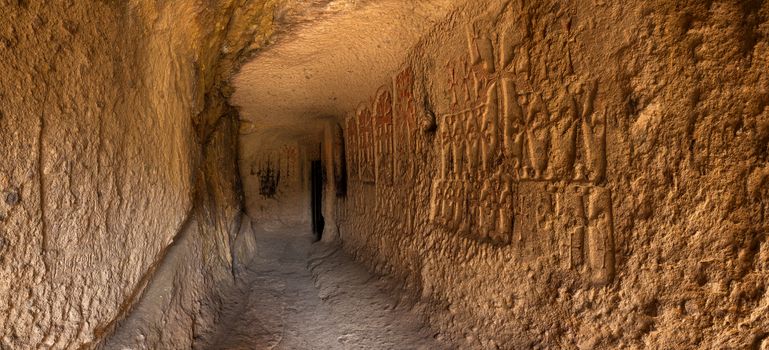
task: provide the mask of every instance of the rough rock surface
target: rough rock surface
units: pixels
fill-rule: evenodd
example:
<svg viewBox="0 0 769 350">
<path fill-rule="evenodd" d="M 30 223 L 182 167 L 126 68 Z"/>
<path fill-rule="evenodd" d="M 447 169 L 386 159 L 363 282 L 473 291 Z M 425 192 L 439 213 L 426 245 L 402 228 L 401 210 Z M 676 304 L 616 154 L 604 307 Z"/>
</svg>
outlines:
<svg viewBox="0 0 769 350">
<path fill-rule="evenodd" d="M 377 88 L 402 61 L 410 47 L 437 21 L 443 18 L 456 1 L 436 0 L 405 2 L 397 0 L 315 0 L 306 2 L 315 5 L 310 9 L 298 8 L 284 16 L 282 27 L 291 28 L 288 32 L 278 35 L 273 45 L 260 52 L 244 65 L 233 78 L 234 93 L 231 100 L 233 105 L 239 106 L 244 120 L 243 131 L 256 135 L 272 135 L 282 132 L 293 138 L 321 130 L 322 124 L 314 121 L 342 115 L 355 107 L 361 98 L 375 92 Z M 253 147 L 243 147 L 244 152 L 259 151 Z M 260 137 L 252 137 L 253 142 L 262 142 Z"/>
<path fill-rule="evenodd" d="M 137 305 L 163 303 L 164 314 L 143 315 L 142 336 L 136 343 L 151 348 L 162 348 L 171 337 L 179 347 L 192 342 L 191 333 L 211 321 L 211 309 L 217 306 L 206 298 L 222 280 L 232 280 L 232 244 L 237 238 L 241 202 L 236 159 L 238 116 L 226 103 L 227 85 L 223 83 L 245 53 L 262 44 L 272 27 L 272 1 L 223 1 L 214 6 L 202 2 L 84 1 L 0 1 L 0 164 L 0 334 L 0 349 L 56 348 L 91 348 L 106 338 Z M 158 275 L 174 277 L 172 286 L 153 278 Z M 164 295 L 154 288 L 168 288 Z M 158 296 L 172 300 L 150 300 Z"/>
<path fill-rule="evenodd" d="M 405 33 L 421 39 L 405 58 L 381 52 L 386 70 L 374 70 L 365 81 L 352 80 L 339 69 L 371 67 L 354 55 L 340 55 L 344 50 L 375 54 L 375 48 L 354 46 L 359 42 L 385 42 L 389 29 L 373 30 L 362 22 L 359 32 L 332 26 L 311 26 L 248 63 L 235 79 L 234 103 L 242 107 L 246 133 L 284 135 L 285 140 L 308 136 L 325 166 L 324 215 L 339 233 L 344 248 L 375 271 L 396 276 L 423 303 L 431 323 L 465 348 L 769 348 L 769 293 L 766 283 L 769 272 L 769 169 L 769 3 L 762 1 L 527 1 L 475 0 L 452 3 L 440 23 Z M 337 147 L 334 132 L 337 123 L 343 127 L 344 147 Z M 355 13 L 326 18 L 331 25 L 335 18 L 357 18 Z M 322 44 L 324 56 L 305 37 Z M 263 139 L 243 137 L 242 146 Z M 281 85 L 257 83 L 264 80 L 287 82 Z M 347 179 L 346 191 L 334 190 Z M 242 147 L 259 155 L 259 147 Z M 339 158 L 347 165 L 337 172 Z M 361 19 L 373 13 L 362 10 Z"/>
<path fill-rule="evenodd" d="M 245 209 L 249 216 L 259 223 L 261 227 L 270 230 L 282 230 L 286 227 L 298 227 L 309 225 L 310 213 L 310 203 L 308 191 L 309 183 L 309 168 L 308 159 L 319 156 L 318 151 L 312 152 L 312 147 L 305 143 L 297 140 L 288 141 L 281 136 L 262 135 L 258 140 L 241 140 L 241 146 L 245 148 L 247 143 L 249 151 L 244 152 L 239 161 L 241 177 L 245 194 Z M 246 135 L 241 138 L 252 138 L 252 135 Z"/>
<path fill-rule="evenodd" d="M 176 348 L 234 346 L 243 338 L 253 346 L 392 347 L 403 344 L 441 347 L 419 331 L 421 320 L 404 312 L 415 302 L 427 322 L 440 331 L 434 338 L 465 348 L 544 348 L 591 349 L 644 348 L 769 349 L 769 2 L 761 0 L 606 1 L 440 0 L 423 1 L 367 0 L 82 1 L 0 0 L 0 349 Z M 315 301 L 299 254 L 307 247 L 276 227 L 308 223 L 309 161 L 322 161 L 324 240 L 340 239 L 342 248 L 376 273 L 389 275 L 406 291 L 394 313 L 375 313 L 379 298 L 361 269 L 329 283 L 350 265 L 322 259 L 310 266 L 328 303 Z M 261 241 L 241 220 L 244 204 L 247 212 L 275 232 L 264 235 L 262 259 L 250 260 Z M 392 333 L 395 340 L 352 331 L 355 316 Z M 274 44 L 243 67 L 231 88 L 228 82 L 243 60 L 270 42 Z M 315 320 L 332 332 L 304 338 L 301 329 L 316 331 Z M 234 324 L 233 334 L 218 333 L 217 323 Z M 253 334 L 248 328 L 256 318 L 265 332 Z M 290 270 L 285 277 L 268 269 L 281 264 Z M 308 308 L 322 309 L 323 321 L 305 313 Z M 293 298 L 305 309 L 291 309 L 284 297 Z M 250 309 L 242 318 L 232 313 L 244 304 Z"/>
<path fill-rule="evenodd" d="M 338 221 L 344 248 L 378 272 L 396 275 L 428 305 L 430 322 L 467 348 L 685 348 L 769 348 L 769 241 L 769 181 L 769 1 L 470 1 L 425 35 L 397 73 L 343 122 L 349 180 L 346 200 L 338 202 Z"/>
<path fill-rule="evenodd" d="M 234 91 L 230 102 L 239 108 L 243 122 L 241 128 L 241 174 L 244 184 L 247 210 L 250 216 L 272 230 L 284 225 L 292 226 L 309 222 L 309 161 L 331 157 L 332 131 L 341 116 L 355 107 L 360 99 L 374 92 L 405 57 L 407 51 L 427 30 L 456 6 L 457 1 L 439 0 L 405 2 L 397 0 L 316 0 L 288 3 L 276 18 L 280 23 L 274 43 L 248 61 L 233 78 Z M 323 238 L 331 240 L 335 237 L 334 204 L 337 188 L 328 180 L 323 199 L 327 204 L 324 209 L 327 231 Z M 281 170 L 276 193 L 262 193 L 263 183 L 273 182 Z M 324 163 L 327 180 L 334 178 L 330 163 Z M 298 175 L 295 179 L 286 177 L 287 167 L 297 170 L 288 176 Z"/>
<path fill-rule="evenodd" d="M 418 315 L 409 311 L 412 304 L 396 299 L 398 289 L 386 279 L 372 275 L 363 267 L 355 262 L 335 244 L 312 243 L 312 236 L 305 225 L 297 227 L 283 226 L 281 230 L 267 231 L 257 225 L 254 234 L 258 250 L 237 284 L 222 294 L 224 300 L 222 316 L 213 331 L 202 335 L 200 343 L 203 349 L 401 349 L 445 349 L 449 346 L 434 339 L 431 329 L 423 325 Z"/>
</svg>

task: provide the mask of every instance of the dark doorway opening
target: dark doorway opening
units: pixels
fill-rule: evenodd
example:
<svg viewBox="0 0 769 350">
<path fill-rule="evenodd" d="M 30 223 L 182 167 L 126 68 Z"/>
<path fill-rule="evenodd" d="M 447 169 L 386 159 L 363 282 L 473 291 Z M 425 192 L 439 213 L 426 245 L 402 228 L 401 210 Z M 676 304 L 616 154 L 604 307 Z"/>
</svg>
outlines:
<svg viewBox="0 0 769 350">
<path fill-rule="evenodd" d="M 321 239 L 324 227 L 324 219 L 322 215 L 322 197 L 323 175 L 321 161 L 317 160 L 318 161 L 312 161 L 311 166 L 311 193 L 312 227 L 316 240 L 320 240 Z"/>
</svg>

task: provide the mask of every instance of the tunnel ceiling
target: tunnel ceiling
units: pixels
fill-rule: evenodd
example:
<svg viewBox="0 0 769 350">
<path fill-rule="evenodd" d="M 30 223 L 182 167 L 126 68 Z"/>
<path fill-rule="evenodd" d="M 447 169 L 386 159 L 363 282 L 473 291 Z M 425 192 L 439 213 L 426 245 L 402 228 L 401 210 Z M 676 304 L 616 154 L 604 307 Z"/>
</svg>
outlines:
<svg viewBox="0 0 769 350">
<path fill-rule="evenodd" d="M 242 132 L 245 151 L 272 140 L 303 138 L 317 130 L 318 120 L 342 116 L 373 93 L 391 74 L 403 60 L 409 48 L 415 44 L 420 34 L 445 16 L 458 2 L 450 0 L 408 1 L 394 0 L 364 1 L 341 0 L 316 2 L 310 5 L 295 4 L 287 6 L 278 16 L 284 30 L 276 38 L 274 43 L 245 64 L 233 80 L 235 91 L 231 99 L 232 104 L 241 108 Z"/>
</svg>

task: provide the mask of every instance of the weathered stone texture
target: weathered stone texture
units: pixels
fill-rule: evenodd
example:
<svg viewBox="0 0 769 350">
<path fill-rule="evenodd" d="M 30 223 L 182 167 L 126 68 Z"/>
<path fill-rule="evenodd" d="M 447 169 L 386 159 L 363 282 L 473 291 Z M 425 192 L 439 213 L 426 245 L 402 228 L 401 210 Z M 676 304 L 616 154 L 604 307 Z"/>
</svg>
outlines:
<svg viewBox="0 0 769 350">
<path fill-rule="evenodd" d="M 224 80 L 250 45 L 260 45 L 270 30 L 272 1 L 228 1 L 213 5 L 202 2 L 147 2 L 1 1 L 0 10 L 0 104 L 0 205 L 0 348 L 92 348 L 114 329 L 117 321 L 126 316 L 143 294 L 150 299 L 154 293 L 143 293 L 157 268 L 167 263 L 180 266 L 169 294 L 178 299 L 166 309 L 170 314 L 181 313 L 192 321 L 164 325 L 159 317 L 145 317 L 145 327 L 180 333 L 171 328 L 209 322 L 200 307 L 218 280 L 230 278 L 231 246 L 238 231 L 240 204 L 236 153 L 237 117 L 226 110 Z M 165 259 L 170 250 L 189 250 Z M 154 349 L 158 346 L 149 339 L 143 344 Z M 185 237 L 199 235 L 192 243 Z"/>
<path fill-rule="evenodd" d="M 241 141 L 241 145 L 248 145 L 243 150 L 240 161 L 240 174 L 243 180 L 245 195 L 245 208 L 250 218 L 259 223 L 260 227 L 270 230 L 281 229 L 285 227 L 301 227 L 309 225 L 310 214 L 309 173 L 308 152 L 317 153 L 317 144 L 279 137 L 273 138 L 268 135 L 249 141 Z M 251 138 L 252 136 L 246 135 L 242 138 Z"/>
<path fill-rule="evenodd" d="M 103 349 L 124 348 L 153 349 L 196 348 L 196 340 L 212 328 L 217 322 L 222 301 L 220 293 L 231 287 L 237 273 L 255 250 L 252 233 L 249 226 L 241 228 L 242 198 L 237 172 L 237 115 L 231 113 L 224 116 L 209 140 L 204 152 L 203 167 L 198 170 L 196 204 L 185 225 L 168 248 L 167 254 L 150 280 L 142 297 L 132 308 L 128 317 L 117 324 L 115 332 L 100 344 Z"/>
<path fill-rule="evenodd" d="M 268 0 L 184 1 L 0 1 L 0 348 L 188 348 L 218 321 L 222 290 L 227 290 L 257 247 L 249 225 L 241 226 L 244 180 L 246 210 L 263 227 L 308 224 L 309 160 L 323 159 L 325 239 L 340 238 L 345 249 L 376 271 L 397 277 L 444 339 L 466 348 L 741 348 L 769 349 L 769 2 L 758 0 L 685 1 L 491 0 L 418 2 L 403 10 L 396 1 L 304 2 Z M 271 39 L 276 14 L 297 30 L 242 74 L 241 85 L 251 85 L 239 99 L 249 122 L 241 128 L 238 112 L 228 105 L 230 75 L 248 55 Z M 401 60 L 401 49 L 422 36 L 398 70 L 374 93 L 383 71 Z M 400 28 L 369 26 L 382 18 L 399 18 Z M 336 120 L 362 94 L 370 94 L 357 109 Z M 428 33 L 420 32 L 448 12 Z"/>
<path fill-rule="evenodd" d="M 641 1 L 470 1 L 425 35 L 398 73 L 344 122 L 349 183 L 347 197 L 338 207 L 341 237 L 346 249 L 380 272 L 398 275 L 428 305 L 429 319 L 449 336 L 471 348 L 766 348 L 768 329 L 769 225 L 769 3 L 761 1 Z"/>
</svg>

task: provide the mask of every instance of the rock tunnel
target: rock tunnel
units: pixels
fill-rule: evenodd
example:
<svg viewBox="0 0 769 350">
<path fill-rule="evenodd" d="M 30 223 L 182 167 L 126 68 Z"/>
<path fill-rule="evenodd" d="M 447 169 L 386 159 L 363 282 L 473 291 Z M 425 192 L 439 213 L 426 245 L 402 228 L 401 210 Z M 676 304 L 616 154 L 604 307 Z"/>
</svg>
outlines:
<svg viewBox="0 0 769 350">
<path fill-rule="evenodd" d="M 612 1 L 592 0 L 354 0 L 86 1 L 0 0 L 0 349 L 769 349 L 769 3 L 762 0 Z"/>
</svg>

